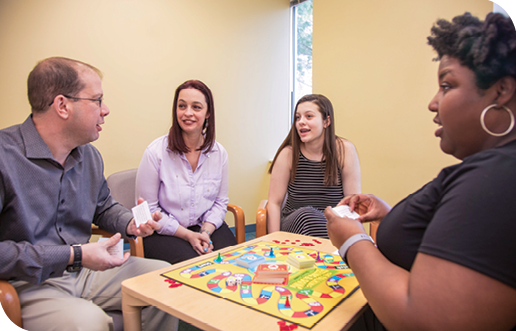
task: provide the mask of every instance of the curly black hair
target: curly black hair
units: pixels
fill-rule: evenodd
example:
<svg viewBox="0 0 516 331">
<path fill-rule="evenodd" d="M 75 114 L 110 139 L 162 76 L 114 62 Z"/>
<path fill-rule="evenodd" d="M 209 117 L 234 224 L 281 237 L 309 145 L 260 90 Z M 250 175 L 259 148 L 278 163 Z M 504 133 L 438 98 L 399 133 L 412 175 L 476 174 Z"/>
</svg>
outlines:
<svg viewBox="0 0 516 331">
<path fill-rule="evenodd" d="M 477 86 L 481 89 L 487 89 L 502 77 L 511 76 L 516 79 L 516 32 L 515 27 L 511 19 L 498 13 L 489 13 L 483 21 L 467 12 L 465 14 L 454 17 L 451 22 L 443 19 L 438 20 L 431 30 L 431 35 L 427 38 L 429 43 L 438 54 L 438 61 L 445 55 L 458 59 L 462 64 L 470 69 L 475 73 Z"/>
</svg>

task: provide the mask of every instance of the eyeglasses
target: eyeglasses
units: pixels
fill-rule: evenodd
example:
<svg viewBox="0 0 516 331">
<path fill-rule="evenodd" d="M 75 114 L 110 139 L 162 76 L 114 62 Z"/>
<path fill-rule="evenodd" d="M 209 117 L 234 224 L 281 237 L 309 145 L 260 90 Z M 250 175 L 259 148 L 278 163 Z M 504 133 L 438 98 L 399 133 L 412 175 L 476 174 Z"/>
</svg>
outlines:
<svg viewBox="0 0 516 331">
<path fill-rule="evenodd" d="M 89 98 L 82 98 L 65 95 L 63 93 L 63 96 L 69 99 L 82 100 L 86 100 L 95 102 L 99 102 L 98 103 L 99 108 L 101 108 L 103 99 L 103 97 L 95 98 L 97 99 Z M 54 101 L 53 101 L 48 105 L 50 106 L 52 105 Z"/>
</svg>

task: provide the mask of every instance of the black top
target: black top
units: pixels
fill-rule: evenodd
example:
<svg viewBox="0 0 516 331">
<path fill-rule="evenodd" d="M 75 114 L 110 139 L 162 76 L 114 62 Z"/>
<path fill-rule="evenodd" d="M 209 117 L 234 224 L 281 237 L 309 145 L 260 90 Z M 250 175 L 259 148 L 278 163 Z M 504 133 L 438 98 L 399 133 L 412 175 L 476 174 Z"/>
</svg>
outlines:
<svg viewBox="0 0 516 331">
<path fill-rule="evenodd" d="M 382 221 L 377 234 L 378 249 L 393 263 L 408 270 L 412 267 L 416 254 L 420 252 L 450 261 L 474 270 L 500 281 L 516 289 L 516 140 L 503 146 L 478 153 L 464 159 L 462 163 L 443 169 L 437 177 L 418 191 L 406 198 L 395 206 Z"/>
<path fill-rule="evenodd" d="M 338 183 L 334 186 L 325 186 L 324 181 L 326 162 L 309 160 L 300 152 L 296 175 L 294 181 L 288 185 L 287 192 L 287 199 L 282 211 L 283 218 L 289 215 L 294 211 L 302 207 L 311 206 L 322 211 L 328 206 L 336 206 L 344 197 L 341 174 L 339 169 L 338 174 Z"/>
</svg>

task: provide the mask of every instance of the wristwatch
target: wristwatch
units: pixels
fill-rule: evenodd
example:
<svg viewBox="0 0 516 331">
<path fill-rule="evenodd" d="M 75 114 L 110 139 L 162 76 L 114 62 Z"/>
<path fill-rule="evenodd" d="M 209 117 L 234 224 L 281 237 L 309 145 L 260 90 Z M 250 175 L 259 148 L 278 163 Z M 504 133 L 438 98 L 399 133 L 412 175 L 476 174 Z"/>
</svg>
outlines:
<svg viewBox="0 0 516 331">
<path fill-rule="evenodd" d="M 82 251 L 81 244 L 74 244 L 73 246 L 72 244 L 74 255 L 74 259 L 72 265 L 68 265 L 66 268 L 66 271 L 71 272 L 77 272 L 81 270 L 82 268 Z"/>
</svg>

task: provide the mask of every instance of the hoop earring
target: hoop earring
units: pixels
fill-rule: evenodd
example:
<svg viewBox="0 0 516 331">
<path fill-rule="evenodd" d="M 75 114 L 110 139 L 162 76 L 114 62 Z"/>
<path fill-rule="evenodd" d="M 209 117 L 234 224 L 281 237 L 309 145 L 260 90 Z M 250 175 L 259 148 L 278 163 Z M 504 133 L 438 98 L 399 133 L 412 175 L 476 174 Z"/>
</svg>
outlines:
<svg viewBox="0 0 516 331">
<path fill-rule="evenodd" d="M 509 128 L 504 132 L 500 133 L 496 133 L 492 132 L 486 127 L 485 122 L 485 116 L 488 110 L 492 108 L 497 107 L 497 104 L 492 104 L 487 107 L 482 111 L 480 119 L 480 123 L 485 132 L 493 136 L 499 137 L 504 136 L 511 132 L 514 127 L 515 123 L 515 118 L 512 112 L 509 108 L 505 106 L 500 106 L 509 113 L 511 120 L 511 122 Z"/>
</svg>

